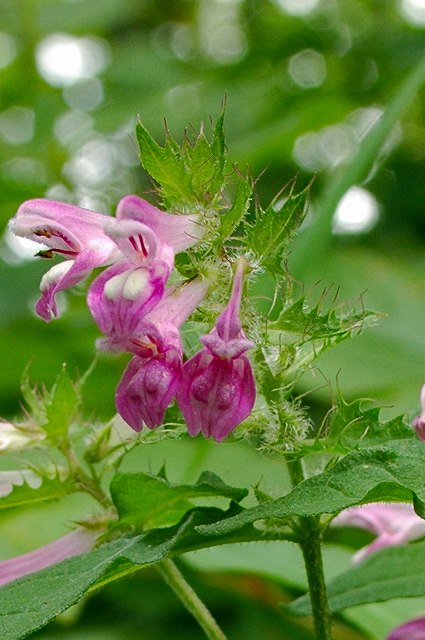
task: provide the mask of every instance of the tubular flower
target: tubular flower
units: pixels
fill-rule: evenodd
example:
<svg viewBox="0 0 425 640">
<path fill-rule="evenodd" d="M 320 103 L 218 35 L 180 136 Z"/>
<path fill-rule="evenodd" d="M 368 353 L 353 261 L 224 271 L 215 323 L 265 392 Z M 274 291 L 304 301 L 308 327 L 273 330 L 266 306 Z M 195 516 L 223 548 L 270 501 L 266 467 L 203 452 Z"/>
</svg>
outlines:
<svg viewBox="0 0 425 640">
<path fill-rule="evenodd" d="M 3 585 L 26 575 L 36 572 L 60 562 L 66 559 L 86 552 L 93 548 L 98 534 L 94 531 L 81 527 L 52 542 L 34 551 L 0 562 L 0 585 Z"/>
<path fill-rule="evenodd" d="M 240 262 L 236 272 L 230 301 L 218 319 L 215 328 L 207 335 L 200 337 L 205 348 L 184 364 L 182 385 L 177 395 L 177 401 L 186 421 L 190 435 L 195 436 L 201 431 L 207 437 L 212 437 L 218 442 L 222 441 L 232 430 L 250 414 L 255 400 L 255 384 L 251 364 L 245 354 L 254 344 L 246 338 L 241 326 L 239 312 L 242 290 L 243 266 Z"/>
<path fill-rule="evenodd" d="M 390 633 L 386 640 L 424 640 L 425 636 L 425 617 L 421 617 L 410 621 L 399 626 Z"/>
<path fill-rule="evenodd" d="M 132 339 L 140 333 L 139 328 L 144 318 L 157 304 L 163 297 L 166 283 L 173 268 L 175 253 L 187 248 L 199 240 L 202 229 L 198 223 L 196 216 L 171 215 L 164 212 L 135 196 L 127 196 L 120 201 L 117 210 L 117 219 L 108 221 L 104 226 L 105 233 L 116 245 L 120 252 L 122 259 L 104 271 L 91 285 L 88 295 L 88 305 L 95 320 L 102 331 L 107 337 L 98 343 L 101 348 L 111 351 L 134 351 Z"/>
<path fill-rule="evenodd" d="M 420 415 L 415 418 L 413 422 L 413 426 L 418 436 L 421 440 L 425 441 L 425 385 L 423 385 L 421 390 L 420 399 L 421 411 Z"/>
<path fill-rule="evenodd" d="M 100 343 L 103 349 L 112 351 L 128 350 L 128 342 L 131 337 L 135 336 L 142 319 L 163 297 L 166 282 L 172 270 L 174 261 L 174 252 L 170 246 L 161 242 L 149 227 L 136 221 L 128 220 L 115 220 L 105 227 L 105 231 L 115 242 L 123 257 L 120 261 L 109 267 L 95 279 L 89 290 L 87 300 L 89 308 L 100 329 L 108 338 Z"/>
<path fill-rule="evenodd" d="M 105 265 L 113 261 L 118 253 L 115 245 L 102 230 L 103 221 L 108 219 L 108 216 L 69 204 L 40 199 L 26 201 L 20 206 L 15 217 L 10 221 L 10 229 L 14 234 L 43 244 L 49 248 L 45 251 L 41 251 L 39 255 L 50 258 L 56 253 L 69 259 L 53 266 L 42 278 L 40 288 L 42 295 L 36 305 L 36 312 L 47 322 L 58 315 L 55 297 L 58 292 L 73 286 L 85 278 L 93 268 Z"/>
<path fill-rule="evenodd" d="M 116 395 L 116 407 L 123 419 L 137 432 L 141 430 L 144 424 L 151 429 L 163 423 L 165 411 L 175 396 L 181 384 L 182 376 L 182 347 L 179 328 L 199 303 L 205 295 L 208 285 L 200 278 L 174 289 L 169 289 L 163 299 L 159 302 L 151 313 L 147 314 L 140 329 L 145 332 L 137 338 L 133 338 L 128 350 L 138 353 L 129 363 L 117 388 Z"/>
<path fill-rule="evenodd" d="M 425 536 L 425 521 L 416 514 L 411 504 L 403 503 L 371 503 L 366 505 L 351 507 L 341 512 L 333 521 L 334 525 L 358 527 L 366 529 L 377 536 L 373 542 L 356 553 L 353 557 L 353 562 L 359 562 L 372 553 L 388 546 L 399 545 Z"/>
</svg>

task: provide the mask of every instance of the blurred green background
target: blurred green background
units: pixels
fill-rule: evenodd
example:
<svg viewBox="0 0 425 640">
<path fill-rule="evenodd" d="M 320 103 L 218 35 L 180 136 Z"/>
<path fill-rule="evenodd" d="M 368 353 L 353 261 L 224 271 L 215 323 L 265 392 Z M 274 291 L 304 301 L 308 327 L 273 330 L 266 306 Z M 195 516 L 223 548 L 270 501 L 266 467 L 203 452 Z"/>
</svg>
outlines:
<svg viewBox="0 0 425 640">
<path fill-rule="evenodd" d="M 136 193 L 156 202 L 151 182 L 139 167 L 134 129 L 137 116 L 160 142 L 164 137 L 164 119 L 177 139 L 204 120 L 207 129 L 220 112 L 223 96 L 227 93 L 226 128 L 229 158 L 259 177 L 255 191 L 264 205 L 296 174 L 301 189 L 317 174 L 312 193 L 311 208 L 356 153 L 363 137 L 384 111 L 408 73 L 425 54 L 425 0 L 180 0 L 0 0 L 0 232 L 5 231 L 0 247 L 0 417 L 10 418 L 20 411 L 20 378 L 28 362 L 31 380 L 50 386 L 64 361 L 72 373 L 85 370 L 92 362 L 97 331 L 87 312 L 82 291 L 73 291 L 66 297 L 67 313 L 47 326 L 32 311 L 41 275 L 49 266 L 7 234 L 7 222 L 23 200 L 46 196 L 111 214 L 122 195 Z M 422 87 L 376 157 L 366 179 L 348 192 L 336 210 L 330 249 L 308 256 L 307 291 L 316 299 L 325 287 L 339 288 L 340 300 L 362 295 L 365 306 L 386 314 L 379 326 L 325 354 L 300 384 L 300 391 L 315 390 L 308 398 L 312 405 L 326 409 L 337 383 L 348 400 L 360 395 L 386 404 L 388 415 L 417 410 L 419 389 L 425 380 L 425 250 L 425 101 Z M 100 598 L 103 607 L 123 592 L 119 617 L 141 616 L 134 591 L 141 588 L 140 601 L 149 601 L 150 625 L 141 635 L 130 625 L 107 632 L 95 622 L 83 632 L 53 628 L 44 638 L 122 639 L 164 637 L 155 630 L 160 617 L 170 620 L 174 637 L 203 637 L 185 618 L 178 636 L 173 602 L 160 590 L 164 608 L 152 596 L 159 588 L 153 574 L 151 582 L 113 589 Z M 249 629 L 262 624 L 264 638 L 282 637 L 282 614 L 276 607 L 275 583 L 232 583 L 216 576 L 212 599 L 228 602 L 227 588 L 237 594 L 231 615 L 236 616 L 232 638 L 250 638 Z M 105 419 L 113 415 L 113 391 L 126 359 L 101 356 L 86 388 L 87 412 Z M 212 445 L 190 443 L 182 455 L 171 479 L 194 479 L 198 470 L 193 462 L 197 455 L 227 480 L 234 466 Z M 407 613 L 406 603 L 396 605 L 357 615 L 358 621 L 375 618 L 376 639 Z M 239 455 L 238 466 L 249 464 L 251 484 L 270 473 L 270 489 L 278 488 L 281 472 L 264 459 L 253 463 L 248 452 Z M 8 552 L 19 551 L 35 543 L 32 523 L 21 540 L 14 540 L 13 517 L 2 526 Z M 174 451 L 156 451 L 139 463 L 156 470 L 163 458 L 174 459 Z M 221 568 L 215 552 L 195 561 Z M 246 595 L 254 593 L 257 606 L 244 616 Z M 329 562 L 330 574 L 341 567 L 340 549 Z M 263 565 L 250 551 L 241 563 Z M 71 520 L 82 506 L 68 505 L 65 510 Z M 291 588 L 301 588 L 304 578 L 288 580 Z M 29 513 L 29 522 L 39 522 L 39 515 Z M 57 533 L 51 527 L 41 542 Z M 290 638 L 291 624 L 284 621 Z"/>
</svg>

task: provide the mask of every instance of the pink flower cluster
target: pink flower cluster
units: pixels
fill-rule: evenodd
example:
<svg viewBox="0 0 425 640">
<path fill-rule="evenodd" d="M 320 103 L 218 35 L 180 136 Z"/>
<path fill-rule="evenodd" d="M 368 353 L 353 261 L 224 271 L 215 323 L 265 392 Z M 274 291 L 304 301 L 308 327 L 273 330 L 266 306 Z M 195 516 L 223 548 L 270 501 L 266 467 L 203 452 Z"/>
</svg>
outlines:
<svg viewBox="0 0 425 640">
<path fill-rule="evenodd" d="M 57 253 L 67 259 L 56 264 L 44 275 L 40 283 L 41 296 L 36 305 L 37 312 L 46 322 L 59 315 L 56 299 L 57 293 L 77 284 L 98 267 L 106 267 L 93 281 L 88 291 L 87 304 L 93 317 L 103 334 L 97 345 L 100 349 L 111 352 L 128 352 L 133 355 L 116 390 L 116 406 L 123 419 L 136 431 L 140 431 L 144 424 L 151 429 L 162 424 L 167 407 L 176 398 L 191 435 L 202 434 L 220 441 L 250 414 L 255 400 L 255 384 L 251 366 L 245 352 L 253 346 L 243 332 L 239 317 L 243 278 L 243 265 L 238 263 L 229 303 L 219 317 L 213 331 L 201 338 L 204 348 L 184 364 L 180 327 L 206 295 L 209 284 L 200 277 L 176 286 L 166 286 L 173 270 L 175 254 L 189 248 L 202 238 L 205 230 L 198 215 L 169 215 L 136 196 L 126 196 L 119 202 L 115 218 L 68 204 L 41 199 L 24 202 L 10 224 L 12 233 L 42 243 L 46 248 L 39 255 L 50 258 Z"/>
</svg>

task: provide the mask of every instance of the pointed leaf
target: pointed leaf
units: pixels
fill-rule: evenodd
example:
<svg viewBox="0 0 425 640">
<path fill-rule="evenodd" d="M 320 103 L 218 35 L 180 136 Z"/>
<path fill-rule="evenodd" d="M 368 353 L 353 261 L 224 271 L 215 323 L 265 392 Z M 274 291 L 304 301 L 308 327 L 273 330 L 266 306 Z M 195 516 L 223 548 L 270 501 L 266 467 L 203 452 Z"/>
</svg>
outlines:
<svg viewBox="0 0 425 640">
<path fill-rule="evenodd" d="M 274 501 L 246 510 L 234 517 L 211 526 L 200 528 L 201 532 L 207 535 L 225 534 L 256 520 L 267 518 L 280 518 L 285 519 L 290 517 L 319 515 L 325 513 L 336 513 L 350 506 L 369 502 L 384 501 L 398 501 L 415 502 L 415 509 L 421 516 L 425 516 L 425 443 L 415 440 L 406 439 L 388 443 L 387 447 L 372 447 L 350 453 L 334 464 L 330 469 L 308 479 L 301 483 L 285 496 Z"/>
<path fill-rule="evenodd" d="M 4 640 L 19 640 L 46 624 L 56 616 L 80 600 L 89 589 L 134 571 L 141 566 L 158 562 L 173 553 L 181 553 L 205 546 L 206 539 L 196 533 L 195 526 L 214 521 L 227 515 L 218 509 L 205 509 L 199 508 L 188 512 L 178 524 L 172 527 L 156 529 L 134 537 L 123 537 L 106 544 L 93 552 L 72 558 L 39 572 L 17 580 L 0 588 L 0 637 Z M 228 538 L 219 542 L 229 542 L 259 539 L 259 533 L 248 527 L 243 535 Z M 208 540 L 208 547 L 212 543 Z"/>
<path fill-rule="evenodd" d="M 46 423 L 42 425 L 47 434 L 47 438 L 54 444 L 60 443 L 63 439 L 67 437 L 69 426 L 80 404 L 80 396 L 77 386 L 73 384 L 67 373 L 65 365 L 57 378 L 53 387 L 50 393 L 50 399 L 46 404 Z"/>
<path fill-rule="evenodd" d="M 240 175 L 237 179 L 235 194 L 232 206 L 224 213 L 220 217 L 220 229 L 219 231 L 221 240 L 228 238 L 243 219 L 247 211 L 252 193 L 252 187 L 245 177 Z"/>
<path fill-rule="evenodd" d="M 64 478 L 57 472 L 53 469 L 53 473 L 46 476 L 29 469 L 11 471 L 0 471 L 0 509 L 6 509 L 25 506 L 34 505 L 41 502 L 56 500 L 76 490 L 75 485 L 68 477 Z"/>
<path fill-rule="evenodd" d="M 256 219 L 247 229 L 246 243 L 258 262 L 273 275 L 284 273 L 283 264 L 289 244 L 305 217 L 306 209 L 306 202 L 310 192 L 310 186 L 297 194 L 292 194 L 293 184 L 290 192 L 282 206 L 273 201 L 266 210 L 259 209 L 256 214 Z"/>
<path fill-rule="evenodd" d="M 331 581 L 328 586 L 329 605 L 332 611 L 336 612 L 346 608 L 368 603 L 390 600 L 394 598 L 413 597 L 425 595 L 425 575 L 423 571 L 418 571 L 418 567 L 423 567 L 425 563 L 425 542 L 388 548 L 375 553 L 357 565 L 351 568 Z M 289 610 L 296 615 L 307 615 L 311 613 L 311 605 L 309 596 L 303 596 L 289 606 Z"/>
<path fill-rule="evenodd" d="M 227 485 L 217 476 L 210 472 L 203 472 L 195 485 L 173 485 L 164 478 L 140 472 L 141 473 L 117 473 L 111 483 L 111 493 L 120 517 L 119 524 L 126 523 L 136 527 L 136 529 L 147 528 L 160 524 L 175 522 L 191 506 L 188 499 L 212 496 L 221 496 L 239 501 L 247 495 L 247 490 L 234 488 Z"/>
</svg>

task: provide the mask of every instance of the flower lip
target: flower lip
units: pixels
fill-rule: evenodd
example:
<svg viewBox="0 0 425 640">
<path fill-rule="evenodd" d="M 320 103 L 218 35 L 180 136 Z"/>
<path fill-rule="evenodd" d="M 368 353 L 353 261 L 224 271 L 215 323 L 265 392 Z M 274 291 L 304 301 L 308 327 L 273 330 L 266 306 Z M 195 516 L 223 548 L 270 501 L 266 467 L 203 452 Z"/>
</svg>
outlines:
<svg viewBox="0 0 425 640">
<path fill-rule="evenodd" d="M 47 246 L 49 251 L 41 253 L 42 257 L 48 257 L 50 252 L 55 252 L 70 256 L 77 254 L 87 247 L 91 247 L 98 252 L 102 252 L 105 256 L 114 250 L 114 243 L 102 232 L 102 224 L 109 216 L 86 209 L 67 203 L 52 201 L 45 199 L 35 199 L 24 202 L 19 208 L 14 218 L 10 222 L 10 230 L 16 235 L 27 238 Z"/>
<path fill-rule="evenodd" d="M 160 210 L 153 205 L 135 195 L 128 195 L 121 199 L 117 207 L 116 218 L 121 221 L 126 220 L 130 220 L 137 221 L 150 227 L 160 241 L 172 247 L 175 253 L 185 250 L 199 242 L 204 235 L 205 229 L 201 222 L 200 216 L 193 214 L 170 214 Z"/>
<path fill-rule="evenodd" d="M 171 266 L 173 261 L 169 248 L 164 246 L 151 228 L 147 225 L 138 221 L 128 220 L 107 219 L 103 225 L 103 231 L 116 245 L 123 255 L 134 263 L 153 261 L 160 253 L 164 253 Z"/>
</svg>

